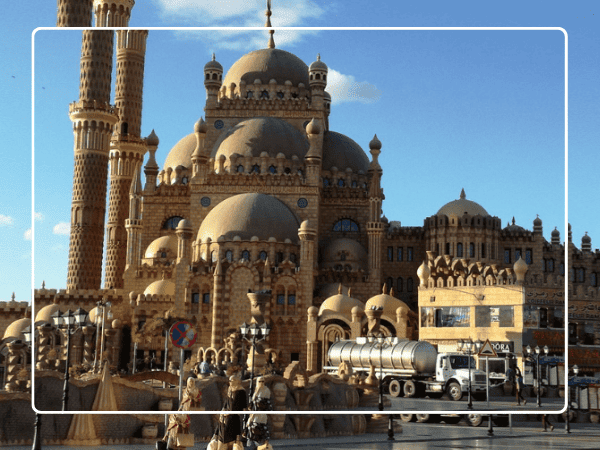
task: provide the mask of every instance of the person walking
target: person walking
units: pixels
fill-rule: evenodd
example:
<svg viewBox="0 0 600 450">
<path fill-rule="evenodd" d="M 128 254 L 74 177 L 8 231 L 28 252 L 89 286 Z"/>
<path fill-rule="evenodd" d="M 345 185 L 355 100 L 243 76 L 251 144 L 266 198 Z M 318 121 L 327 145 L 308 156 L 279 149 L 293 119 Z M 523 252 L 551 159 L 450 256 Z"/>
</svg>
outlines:
<svg viewBox="0 0 600 450">
<path fill-rule="evenodd" d="M 520 370 L 518 366 L 515 369 L 516 391 L 516 396 L 517 406 L 521 405 L 520 401 L 523 400 L 523 405 L 527 405 L 527 402 L 523 396 L 522 395 L 522 391 L 524 387 L 523 377 Z"/>
<path fill-rule="evenodd" d="M 554 426 L 551 424 L 549 419 L 548 414 L 542 414 L 542 418 L 543 432 L 546 432 L 548 426 L 550 427 L 550 431 L 552 431 L 554 430 Z"/>
</svg>

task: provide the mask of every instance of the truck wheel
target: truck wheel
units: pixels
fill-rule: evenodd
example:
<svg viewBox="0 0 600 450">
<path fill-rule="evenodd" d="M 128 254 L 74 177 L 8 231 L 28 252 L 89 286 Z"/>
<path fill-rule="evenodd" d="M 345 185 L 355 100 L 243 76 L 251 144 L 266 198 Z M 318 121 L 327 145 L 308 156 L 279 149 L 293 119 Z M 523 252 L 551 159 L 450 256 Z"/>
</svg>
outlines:
<svg viewBox="0 0 600 450">
<path fill-rule="evenodd" d="M 416 421 L 419 423 L 429 422 L 430 418 L 430 415 L 428 414 L 416 414 Z"/>
<path fill-rule="evenodd" d="M 410 398 L 415 397 L 415 396 L 417 392 L 417 388 L 415 383 L 413 380 L 409 380 L 404 383 L 403 392 L 404 390 L 404 395 L 406 398 Z"/>
<path fill-rule="evenodd" d="M 392 397 L 398 397 L 401 395 L 402 391 L 402 386 L 399 380 L 391 380 L 389 384 L 389 392 Z"/>
<path fill-rule="evenodd" d="M 401 421 L 407 423 L 413 421 L 414 417 L 414 414 L 400 414 L 400 417 Z"/>
<path fill-rule="evenodd" d="M 467 416 L 467 420 L 470 426 L 477 427 L 481 425 L 483 421 L 483 419 L 482 415 L 478 414 L 468 414 Z"/>
<path fill-rule="evenodd" d="M 459 383 L 455 381 L 449 383 L 447 389 L 447 393 L 450 398 L 455 401 L 457 401 L 461 400 L 463 394 L 462 391 L 461 387 Z"/>
</svg>

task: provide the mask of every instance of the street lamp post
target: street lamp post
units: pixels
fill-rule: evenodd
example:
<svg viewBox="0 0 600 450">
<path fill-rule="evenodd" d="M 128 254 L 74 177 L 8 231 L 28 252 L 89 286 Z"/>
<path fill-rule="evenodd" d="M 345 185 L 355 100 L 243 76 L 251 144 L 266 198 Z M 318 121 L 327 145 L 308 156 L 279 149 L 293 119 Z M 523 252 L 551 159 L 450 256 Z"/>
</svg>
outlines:
<svg viewBox="0 0 600 450">
<path fill-rule="evenodd" d="M 37 337 L 37 333 L 33 332 L 29 325 L 23 332 L 25 338 L 26 344 L 31 348 L 32 359 L 31 376 L 33 380 L 34 363 L 36 359 L 35 354 L 37 349 L 35 348 Z M 41 431 L 42 419 L 40 414 L 36 412 L 34 430 L 34 434 L 33 441 L 32 450 L 41 450 Z M 32 386 L 33 389 L 33 383 Z"/>
<path fill-rule="evenodd" d="M 252 345 L 252 360 L 251 369 L 250 386 L 249 397 L 252 398 L 253 392 L 254 366 L 257 342 L 258 343 L 265 340 L 268 336 L 270 332 L 270 328 L 265 321 L 261 326 L 254 323 L 248 326 L 245 322 L 240 327 L 240 336 Z"/>
<path fill-rule="evenodd" d="M 570 426 L 570 410 L 571 406 L 570 397 L 570 386 L 568 383 L 566 387 L 565 385 L 565 394 L 567 402 L 567 405 L 565 421 L 565 431 L 566 435 L 571 433 Z M 578 376 L 579 368 L 576 364 L 573 368 L 574 376 L 574 377 Z"/>
<path fill-rule="evenodd" d="M 539 346 L 536 346 L 534 352 L 536 353 L 532 353 L 532 348 L 528 345 L 526 348 L 528 354 L 531 360 L 533 358 L 536 364 L 536 374 L 537 396 L 537 407 L 541 408 L 542 404 L 541 403 L 541 380 L 540 373 L 541 375 L 540 366 L 540 350 Z M 547 344 L 543 349 L 546 356 L 549 351 Z"/>
<path fill-rule="evenodd" d="M 479 352 L 483 344 L 479 339 L 474 343 L 471 339 L 465 340 L 460 340 L 457 344 L 460 351 L 468 355 L 468 400 L 467 409 L 473 409 L 472 398 L 472 389 L 471 358 L 475 351 Z"/>
<path fill-rule="evenodd" d="M 65 313 L 61 315 L 59 311 L 56 311 L 52 316 L 54 325 L 60 328 L 66 327 L 67 342 L 64 378 L 65 379 L 63 391 L 62 411 L 67 411 L 68 398 L 69 394 L 69 390 L 68 386 L 69 378 L 70 350 L 70 342 L 71 334 L 75 333 L 78 329 L 82 327 L 85 322 L 87 316 L 87 312 L 81 308 L 78 308 L 74 313 L 69 310 Z M 73 324 L 76 326 L 72 328 Z"/>
</svg>

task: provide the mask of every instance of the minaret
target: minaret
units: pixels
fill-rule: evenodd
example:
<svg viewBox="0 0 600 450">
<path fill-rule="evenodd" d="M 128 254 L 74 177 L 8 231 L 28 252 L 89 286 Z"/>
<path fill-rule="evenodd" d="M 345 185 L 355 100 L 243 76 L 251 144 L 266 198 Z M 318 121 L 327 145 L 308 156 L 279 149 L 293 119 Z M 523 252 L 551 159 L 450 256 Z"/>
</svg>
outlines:
<svg viewBox="0 0 600 450">
<path fill-rule="evenodd" d="M 146 44 L 148 30 L 118 30 L 117 35 L 117 63 L 115 97 L 115 103 L 119 116 L 110 145 L 110 182 L 108 222 L 106 226 L 107 250 L 105 277 L 105 287 L 123 288 L 123 273 L 125 269 L 127 249 L 127 234 L 124 223 L 128 219 L 130 186 L 137 168 L 141 165 L 147 149 L 145 140 L 140 137 L 144 67 Z"/>
<path fill-rule="evenodd" d="M 129 217 L 125 222 L 125 226 L 127 234 L 127 252 L 126 269 L 137 269 L 141 260 L 141 239 L 142 223 L 141 219 L 142 213 L 142 194 L 141 167 L 135 169 L 135 176 L 131 184 L 129 196 Z"/>
<path fill-rule="evenodd" d="M 379 153 L 380 155 L 382 145 L 376 135 L 369 144 L 371 154 L 373 158 L 368 169 L 370 182 L 369 189 L 369 198 L 370 204 L 369 221 L 367 224 L 367 230 L 369 242 L 368 253 L 369 251 L 369 268 L 371 280 L 378 283 L 381 277 L 381 246 L 384 230 L 384 224 L 381 220 L 382 208 L 382 202 L 384 198 L 383 192 L 381 185 L 382 169 L 378 161 Z"/>
<path fill-rule="evenodd" d="M 116 110 L 109 104 L 110 98 L 113 46 L 113 31 L 85 30 L 82 34 L 82 50 L 79 100 L 70 105 L 69 111 L 74 131 L 74 151 L 75 155 L 69 257 L 67 283 L 67 289 L 99 289 L 101 281 L 107 173 L 110 139 L 114 125 L 117 121 Z"/>
<path fill-rule="evenodd" d="M 90 27 L 91 25 L 92 10 L 93 0 L 57 0 L 57 20 L 56 27 Z"/>
<path fill-rule="evenodd" d="M 93 0 L 93 7 L 95 18 L 95 27 L 127 27 L 129 24 L 130 14 L 135 2 L 134 0 Z"/>
</svg>

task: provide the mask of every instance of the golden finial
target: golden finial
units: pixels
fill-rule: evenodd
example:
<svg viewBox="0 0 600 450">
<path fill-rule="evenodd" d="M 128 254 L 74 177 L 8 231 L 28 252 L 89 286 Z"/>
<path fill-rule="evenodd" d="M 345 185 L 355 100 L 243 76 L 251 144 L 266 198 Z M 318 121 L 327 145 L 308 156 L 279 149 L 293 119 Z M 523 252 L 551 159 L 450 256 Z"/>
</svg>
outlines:
<svg viewBox="0 0 600 450">
<path fill-rule="evenodd" d="M 270 28 L 272 28 L 270 17 L 272 15 L 271 8 L 271 0 L 267 0 L 267 10 L 265 14 L 267 17 L 266 24 L 265 22 L 265 27 Z M 268 48 L 273 49 L 271 48 L 275 48 L 274 38 L 273 37 L 274 33 L 274 29 L 270 29 L 269 32 L 270 36 L 268 44 Z"/>
</svg>

